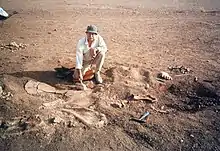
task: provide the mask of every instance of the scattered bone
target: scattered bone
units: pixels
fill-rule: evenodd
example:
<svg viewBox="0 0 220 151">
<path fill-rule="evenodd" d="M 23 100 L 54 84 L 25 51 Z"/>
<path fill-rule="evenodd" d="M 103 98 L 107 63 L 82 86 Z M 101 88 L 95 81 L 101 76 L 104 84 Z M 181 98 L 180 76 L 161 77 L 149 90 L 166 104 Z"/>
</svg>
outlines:
<svg viewBox="0 0 220 151">
<path fill-rule="evenodd" d="M 132 94 L 132 95 L 128 97 L 128 100 L 132 101 L 133 100 L 140 101 L 138 100 L 148 101 L 152 103 L 154 103 L 158 101 L 157 98 L 150 95 L 142 96 L 136 96 Z"/>
<path fill-rule="evenodd" d="M 19 45 L 15 42 L 11 42 L 9 45 L 9 46 L 13 46 L 14 47 L 19 48 Z"/>
<path fill-rule="evenodd" d="M 38 84 L 41 82 L 32 81 L 34 80 L 29 80 L 25 85 L 25 89 L 28 94 L 35 95 L 37 94 L 37 90 Z"/>
<path fill-rule="evenodd" d="M 43 103 L 41 107 L 40 105 L 40 110 L 41 108 L 46 109 L 44 108 L 48 109 L 52 109 L 58 107 L 65 102 L 64 100 L 60 99 L 56 100 L 51 102 Z"/>
<path fill-rule="evenodd" d="M 180 77 L 185 76 L 189 76 L 191 74 L 178 74 L 180 75 L 175 75 L 175 77 Z"/>
<path fill-rule="evenodd" d="M 167 114 L 173 111 L 174 110 L 163 110 L 164 108 L 164 106 L 161 107 L 161 111 L 160 109 L 156 109 L 153 105 L 149 106 L 152 107 L 150 108 L 157 112 Z"/>
<path fill-rule="evenodd" d="M 175 72 L 179 72 L 183 74 L 189 73 L 191 71 L 190 68 L 189 68 L 182 66 L 177 66 L 175 67 L 168 67 L 168 69 Z"/>
<path fill-rule="evenodd" d="M 70 109 L 62 109 L 63 112 L 66 112 L 72 114 L 80 121 L 86 125 L 90 127 L 95 127 L 100 128 L 104 126 L 106 123 L 107 125 L 107 119 L 105 115 L 96 111 L 89 109 L 90 108 L 76 107 L 78 108 Z"/>
<path fill-rule="evenodd" d="M 67 93 L 68 90 L 56 90 L 55 93 L 58 94 L 63 94 Z"/>
<path fill-rule="evenodd" d="M 34 95 L 44 92 L 48 93 L 52 93 L 63 94 L 67 92 L 67 90 L 57 90 L 56 88 L 49 85 L 45 83 L 40 82 L 31 80 L 29 80 L 25 85 L 25 89 L 28 94 Z"/>
<path fill-rule="evenodd" d="M 81 100 L 82 98 L 83 97 L 87 96 L 92 93 L 90 90 L 86 91 L 78 91 L 72 90 L 68 90 L 65 94 L 66 97 L 70 97 L 74 96 L 75 97 L 80 96 Z"/>
<path fill-rule="evenodd" d="M 23 43 L 18 44 L 15 42 L 11 42 L 8 44 L 4 44 L 0 45 L 1 50 L 2 49 L 4 49 L 15 50 L 24 49 L 28 46 L 25 44 L 21 44 Z"/>
<path fill-rule="evenodd" d="M 172 80 L 172 78 L 169 74 L 165 72 L 161 72 L 161 74 L 160 72 L 158 76 L 163 79 L 170 80 Z"/>
<path fill-rule="evenodd" d="M 57 90 L 53 87 L 45 83 L 39 83 L 37 87 L 37 89 L 45 92 L 51 93 L 55 93 L 56 91 Z"/>
</svg>

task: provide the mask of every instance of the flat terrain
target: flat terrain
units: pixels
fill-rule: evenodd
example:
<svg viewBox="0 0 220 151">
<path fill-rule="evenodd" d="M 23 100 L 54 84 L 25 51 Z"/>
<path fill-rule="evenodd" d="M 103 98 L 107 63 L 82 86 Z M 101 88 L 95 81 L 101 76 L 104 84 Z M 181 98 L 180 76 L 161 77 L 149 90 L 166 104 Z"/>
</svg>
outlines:
<svg viewBox="0 0 220 151">
<path fill-rule="evenodd" d="M 113 150 L 137 150 L 186 151 L 193 150 L 216 151 L 220 150 L 220 48 L 220 0 L 160 0 L 156 1 L 150 0 L 116 0 L 107 1 L 95 0 L 18 0 L 14 1 L 8 0 L 0 0 L 0 5 L 10 13 L 17 12 L 5 21 L 0 29 L 0 85 L 5 93 L 13 93 L 7 97 L 0 96 L 0 151 L 41 151 L 100 150 L 104 151 Z M 103 69 L 102 74 L 104 81 L 103 85 L 96 85 L 91 81 L 86 81 L 86 85 L 93 85 L 86 92 L 71 90 L 74 85 L 70 80 L 56 78 L 54 68 L 62 66 L 73 67 L 75 63 L 75 49 L 78 41 L 83 35 L 88 24 L 94 24 L 98 26 L 100 34 L 106 42 L 109 49 Z M 48 84 L 53 88 L 65 90 L 65 93 L 53 93 L 39 91 L 31 94 L 25 91 L 25 84 L 30 80 Z M 107 122 L 99 127 L 89 125 L 75 114 L 66 113 L 66 108 L 71 108 L 71 112 L 76 112 L 97 124 L 100 117 L 96 114 L 105 115 Z M 129 119 L 138 118 L 147 111 L 151 113 L 146 123 L 139 123 Z M 154 103 L 145 100 L 132 100 L 131 95 L 147 97 L 151 96 L 157 99 Z M 157 77 L 161 71 L 167 72 L 174 80 L 162 80 Z M 12 42 L 24 44 L 24 47 L 5 46 Z M 49 122 L 52 117 L 55 121 Z"/>
</svg>

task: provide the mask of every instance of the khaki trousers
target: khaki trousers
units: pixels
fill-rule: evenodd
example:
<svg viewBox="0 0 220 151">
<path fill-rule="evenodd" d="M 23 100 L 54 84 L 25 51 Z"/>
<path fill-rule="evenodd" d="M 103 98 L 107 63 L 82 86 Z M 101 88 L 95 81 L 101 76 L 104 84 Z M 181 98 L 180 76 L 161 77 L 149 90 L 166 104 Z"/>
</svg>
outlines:
<svg viewBox="0 0 220 151">
<path fill-rule="evenodd" d="M 90 70 L 93 65 L 95 65 L 95 73 L 99 72 L 99 70 L 100 72 L 104 63 L 105 58 L 105 54 L 106 56 L 105 52 L 99 52 L 96 56 L 95 58 L 92 58 L 89 51 L 87 53 L 83 54 L 83 66 L 81 70 L 83 77 L 87 71 Z M 73 77 L 74 79 L 78 79 L 79 77 L 79 73 L 75 71 Z"/>
</svg>

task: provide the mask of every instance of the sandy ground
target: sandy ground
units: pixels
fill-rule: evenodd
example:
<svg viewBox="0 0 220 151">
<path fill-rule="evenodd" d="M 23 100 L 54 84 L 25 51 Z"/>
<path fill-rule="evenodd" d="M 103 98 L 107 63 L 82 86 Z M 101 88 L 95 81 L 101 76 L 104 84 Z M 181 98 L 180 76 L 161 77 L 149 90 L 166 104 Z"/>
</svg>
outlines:
<svg viewBox="0 0 220 151">
<path fill-rule="evenodd" d="M 5 21 L 0 31 L 0 44 L 4 45 L 13 42 L 26 44 L 28 46 L 17 50 L 5 48 L 0 48 L 0 71 L 1 85 L 5 86 L 4 91 L 14 94 L 8 99 L 0 97 L 0 151 L 29 150 L 61 151 L 68 150 L 140 150 L 207 150 L 214 151 L 220 150 L 220 120 L 219 116 L 220 106 L 220 49 L 220 2 L 216 0 L 209 1 L 183 0 L 134 1 L 130 0 L 106 1 L 96 0 L 66 1 L 50 0 L 45 1 L 39 0 L 19 0 L 15 1 L 1 0 L 0 4 L 10 13 L 14 11 L 19 12 Z M 96 24 L 99 28 L 100 33 L 104 38 L 109 49 L 103 69 L 102 74 L 104 81 L 102 86 L 96 85 L 86 92 L 71 92 L 69 96 L 51 93 L 29 94 L 24 90 L 25 85 L 28 80 L 33 80 L 45 83 L 55 87 L 61 85 L 66 88 L 74 83 L 56 78 L 54 69 L 61 64 L 74 65 L 76 43 L 84 34 L 85 29 L 88 24 Z M 71 107 L 75 104 L 92 109 L 105 115 L 108 122 L 101 128 L 90 127 L 72 115 L 61 112 L 67 105 Z M 158 99 L 156 103 L 141 101 L 127 101 L 131 94 L 143 96 L 150 95 Z M 17 125 L 20 128 L 8 128 L 4 126 L 19 119 L 28 120 L 34 122 L 32 126 Z M 146 111 L 150 112 L 149 120 L 143 124 L 128 120 L 133 117 L 138 118 Z M 163 70 L 172 76 L 173 80 L 159 80 L 156 75 Z M 41 108 L 44 103 L 50 103 L 59 99 L 65 101 L 46 108 Z M 63 122 L 51 123 L 45 122 L 52 117 L 62 117 Z M 123 104 L 121 108 L 114 107 L 110 104 L 115 103 Z M 172 70 L 168 67 L 179 67 Z M 68 126 L 69 121 L 75 124 Z M 185 73 L 179 70 L 181 66 Z M 87 113 L 93 115 L 94 111 Z M 93 82 L 87 80 L 88 84 Z"/>
</svg>

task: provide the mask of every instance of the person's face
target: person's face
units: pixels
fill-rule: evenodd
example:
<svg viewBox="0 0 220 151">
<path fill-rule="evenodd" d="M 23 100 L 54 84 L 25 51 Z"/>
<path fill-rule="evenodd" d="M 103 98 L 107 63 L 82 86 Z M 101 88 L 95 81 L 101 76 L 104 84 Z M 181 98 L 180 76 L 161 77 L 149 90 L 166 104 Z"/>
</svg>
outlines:
<svg viewBox="0 0 220 151">
<path fill-rule="evenodd" d="M 87 39 L 93 41 L 95 40 L 96 34 L 88 32 L 85 34 L 87 35 Z"/>
</svg>

